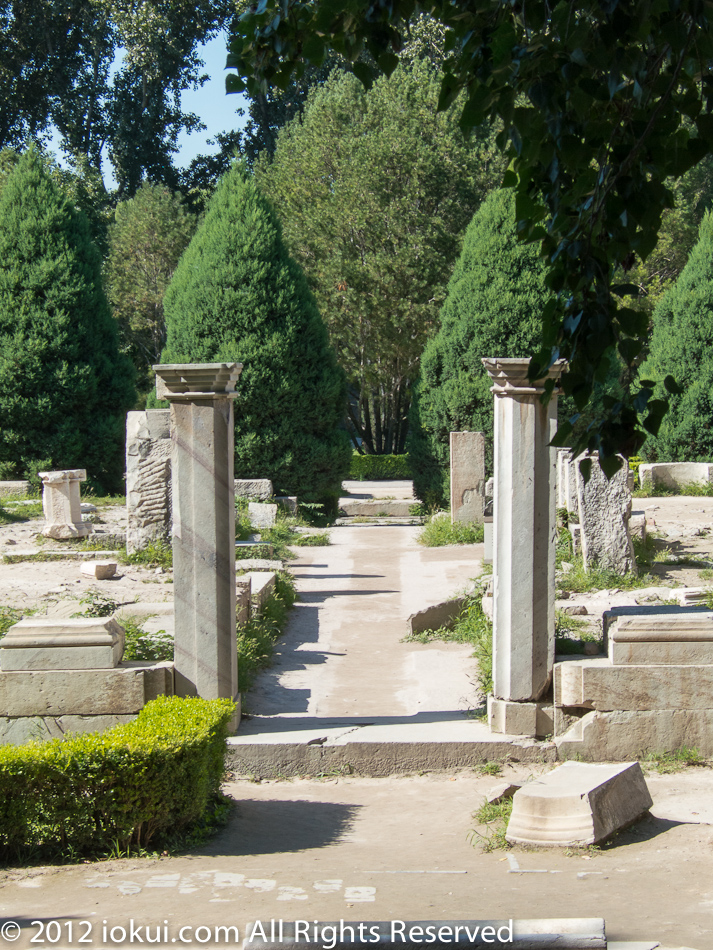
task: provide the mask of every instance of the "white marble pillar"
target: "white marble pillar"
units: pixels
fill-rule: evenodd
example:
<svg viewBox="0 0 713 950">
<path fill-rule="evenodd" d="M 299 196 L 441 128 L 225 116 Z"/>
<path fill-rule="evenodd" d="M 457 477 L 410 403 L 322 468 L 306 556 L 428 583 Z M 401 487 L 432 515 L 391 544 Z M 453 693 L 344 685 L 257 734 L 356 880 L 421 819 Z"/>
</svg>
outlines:
<svg viewBox="0 0 713 950">
<path fill-rule="evenodd" d="M 86 470 L 77 470 L 46 471 L 37 473 L 43 485 L 43 509 L 46 525 L 42 532 L 44 536 L 59 540 L 82 538 L 92 533 L 93 527 L 91 523 L 82 521 L 80 493 L 80 483 L 87 478 Z"/>
<path fill-rule="evenodd" d="M 157 375 L 157 397 L 169 400 L 172 448 L 173 550 L 175 614 L 175 645 L 174 650 L 175 694 L 196 695 L 206 698 L 237 698 L 236 595 L 235 584 L 234 442 L 233 399 L 242 364 L 164 364 L 153 367 Z"/>
<path fill-rule="evenodd" d="M 556 394 L 543 406 L 544 379 L 533 382 L 527 378 L 529 359 L 482 359 L 492 381 L 495 405 L 494 438 L 495 492 L 494 497 L 494 699 L 490 705 L 491 727 L 496 731 L 535 735 L 541 731 L 538 725 L 539 703 L 550 686 L 554 658 L 555 540 L 555 493 L 556 451 L 548 445 L 556 431 Z M 547 376 L 557 379 L 564 369 L 564 362 L 557 362 Z"/>
</svg>

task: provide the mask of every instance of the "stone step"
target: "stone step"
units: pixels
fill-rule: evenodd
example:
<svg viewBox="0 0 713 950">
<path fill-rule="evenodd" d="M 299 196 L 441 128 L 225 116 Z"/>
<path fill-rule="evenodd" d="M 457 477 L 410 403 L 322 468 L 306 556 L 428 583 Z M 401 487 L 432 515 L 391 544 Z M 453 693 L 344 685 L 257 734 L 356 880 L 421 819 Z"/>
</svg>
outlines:
<svg viewBox="0 0 713 950">
<path fill-rule="evenodd" d="M 237 735 L 228 738 L 227 767 L 238 775 L 271 778 L 329 773 L 344 773 L 375 777 L 426 771 L 443 771 L 473 767 L 482 763 L 511 761 L 556 762 L 554 743 L 492 734 L 484 720 L 469 719 L 462 715 L 446 718 L 449 714 L 430 713 L 411 717 L 380 717 L 353 719 L 325 719 L 298 716 L 252 717 L 242 721 Z"/>
</svg>

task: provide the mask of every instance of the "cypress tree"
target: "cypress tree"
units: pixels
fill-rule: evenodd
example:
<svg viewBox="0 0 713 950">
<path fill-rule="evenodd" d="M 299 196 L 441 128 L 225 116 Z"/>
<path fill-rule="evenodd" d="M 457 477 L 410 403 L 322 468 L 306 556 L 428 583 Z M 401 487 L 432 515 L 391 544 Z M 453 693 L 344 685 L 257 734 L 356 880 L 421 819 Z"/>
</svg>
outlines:
<svg viewBox="0 0 713 950">
<path fill-rule="evenodd" d="M 653 313 L 649 355 L 639 371 L 640 378 L 657 381 L 663 395 L 662 381 L 669 373 L 684 387 L 684 392 L 670 396 L 670 408 L 656 436 L 649 436 L 642 449 L 642 455 L 647 459 L 665 461 L 713 461 L 713 214 L 708 213 L 701 222 L 698 241 L 678 279 L 662 298 Z"/>
<path fill-rule="evenodd" d="M 0 461 L 4 475 L 31 474 L 39 468 L 87 468 L 90 483 L 99 491 L 121 491 L 124 466 L 125 412 L 135 404 L 134 371 L 128 358 L 119 352 L 116 329 L 102 288 L 100 256 L 91 239 L 87 216 L 74 208 L 47 173 L 37 150 L 29 149 L 9 175 L 0 195 Z"/>
<path fill-rule="evenodd" d="M 482 357 L 528 357 L 534 352 L 541 329 L 540 315 L 546 299 L 545 270 L 536 245 L 519 242 L 515 226 L 514 194 L 509 188 L 492 192 L 476 212 L 465 235 L 462 252 L 450 280 L 437 334 L 427 343 L 421 361 L 421 373 L 412 410 L 409 452 L 416 496 L 431 507 L 447 501 L 449 473 L 449 435 L 451 431 L 484 431 L 486 439 L 488 467 L 492 468 L 493 396 L 490 392 L 490 380 L 481 363 Z"/>
<path fill-rule="evenodd" d="M 244 168 L 236 163 L 220 182 L 204 220 L 178 264 L 164 301 L 168 341 L 161 360 L 172 363 L 226 361 L 243 363 L 235 407 L 235 477 L 270 477 L 276 490 L 313 500 L 334 501 L 350 465 L 351 449 L 342 421 L 346 410 L 346 380 L 328 340 L 326 329 L 300 266 L 287 253 L 278 219 Z"/>
</svg>

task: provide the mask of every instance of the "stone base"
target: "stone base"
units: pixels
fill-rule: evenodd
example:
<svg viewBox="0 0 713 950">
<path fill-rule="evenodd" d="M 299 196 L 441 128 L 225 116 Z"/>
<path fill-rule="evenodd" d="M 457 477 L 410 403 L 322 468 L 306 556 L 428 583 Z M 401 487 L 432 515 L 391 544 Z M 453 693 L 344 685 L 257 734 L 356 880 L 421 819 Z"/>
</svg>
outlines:
<svg viewBox="0 0 713 950">
<path fill-rule="evenodd" d="M 648 752 L 674 752 L 683 748 L 695 748 L 704 757 L 713 757 L 713 710 L 675 709 L 671 710 L 598 712 L 594 711 L 587 714 L 562 735 L 555 737 L 558 759 L 578 758 L 590 762 L 613 762 L 639 757 Z"/>
<path fill-rule="evenodd" d="M 117 667 L 124 651 L 125 641 L 125 630 L 112 618 L 63 618 L 29 617 L 14 624 L 0 642 L 0 668 L 3 672 L 16 671 L 99 671 Z"/>
<path fill-rule="evenodd" d="M 500 734 L 526 736 L 541 738 L 552 736 L 554 731 L 553 708 L 551 703 L 539 702 L 516 702 L 498 699 L 489 694 L 488 699 L 488 720 L 491 732 Z"/>
<path fill-rule="evenodd" d="M 99 716 L 126 715 L 138 713 L 146 703 L 160 695 L 173 695 L 173 664 L 168 662 L 155 664 L 136 662 L 128 662 L 115 669 L 93 670 L 12 671 L 0 673 L 0 708 L 8 718 L 26 717 Z"/>
<path fill-rule="evenodd" d="M 138 713 L 122 715 L 74 716 L 44 717 L 40 716 L 11 718 L 4 717 L 0 718 L 0 745 L 19 745 L 33 740 L 44 741 L 62 737 L 68 733 L 82 733 L 103 732 L 116 726 L 125 724 L 135 719 Z"/>
<path fill-rule="evenodd" d="M 67 540 L 86 537 L 93 532 L 93 525 L 89 523 L 66 523 L 64 524 L 51 524 L 46 526 L 42 532 L 43 536 L 56 540 Z"/>
<path fill-rule="evenodd" d="M 552 847 L 583 846 L 600 842 L 643 816 L 653 804 L 639 762 L 613 766 L 567 762 L 552 772 L 525 785 L 514 795 L 512 812 L 505 837 L 509 843 Z"/>
</svg>

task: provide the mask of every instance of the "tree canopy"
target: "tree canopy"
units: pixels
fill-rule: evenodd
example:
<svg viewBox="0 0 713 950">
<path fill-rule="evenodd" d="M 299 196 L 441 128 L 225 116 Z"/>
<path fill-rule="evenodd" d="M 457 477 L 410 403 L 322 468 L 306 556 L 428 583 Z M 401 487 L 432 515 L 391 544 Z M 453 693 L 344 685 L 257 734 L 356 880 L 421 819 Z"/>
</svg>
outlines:
<svg viewBox="0 0 713 950">
<path fill-rule="evenodd" d="M 534 246 L 517 241 L 514 194 L 508 188 L 491 193 L 477 211 L 467 230 L 462 251 L 448 286 L 448 295 L 442 309 L 438 334 L 427 344 L 423 354 L 409 442 L 409 457 L 416 495 L 429 506 L 442 505 L 448 497 L 450 431 L 482 431 L 486 438 L 486 463 L 492 473 L 493 405 L 490 380 L 480 360 L 486 356 L 529 357 L 536 345 L 541 327 L 541 313 L 546 300 L 545 267 Z"/>
<path fill-rule="evenodd" d="M 86 468 L 91 483 L 102 491 L 121 491 L 124 467 L 125 415 L 135 402 L 134 370 L 128 358 L 119 352 L 116 329 L 101 284 L 101 263 L 84 214 L 76 210 L 48 174 L 38 153 L 33 149 L 24 154 L 6 181 L 0 195 L 0 460 L 6 475 L 31 473 L 38 468 Z"/>
<path fill-rule="evenodd" d="M 713 4 L 707 0 L 588 0 L 575 4 L 569 2 L 477 0 L 457 4 L 447 0 L 356 0 L 345 6 L 321 0 L 261 0 L 245 14 L 233 32 L 228 62 L 238 73 L 227 78 L 228 91 L 264 92 L 270 85 L 284 86 L 308 64 L 319 65 L 331 50 L 352 61 L 354 73 L 370 81 L 357 59 L 367 49 L 380 69 L 390 74 L 397 65 L 406 23 L 422 11 L 444 24 L 446 56 L 439 105 L 445 110 L 462 94 L 461 122 L 464 129 L 477 127 L 484 119 L 503 124 L 498 138 L 511 163 L 503 182 L 516 190 L 518 228 L 523 239 L 539 242 L 548 266 L 549 300 L 543 314 L 542 346 L 529 367 L 534 379 L 561 356 L 570 362 L 562 383 L 580 411 L 587 405 L 596 383 L 607 373 L 615 350 L 629 367 L 641 357 L 648 326 L 647 315 L 626 303 L 633 286 L 625 277 L 637 259 L 645 260 L 656 245 L 662 214 L 674 201 L 667 179 L 679 177 L 713 149 L 713 18 Z M 605 413 L 576 440 L 576 447 L 597 450 L 606 471 L 618 468 L 617 451 L 632 455 L 659 426 L 667 407 L 667 396 L 655 398 L 651 386 L 605 400 Z M 571 426 L 563 425 L 556 439 L 562 444 L 573 435 Z M 677 383 L 667 375 L 663 390 L 675 393 Z"/>
<path fill-rule="evenodd" d="M 644 448 L 646 458 L 657 461 L 710 461 L 713 456 L 713 215 L 708 213 L 701 223 L 699 239 L 677 281 L 660 300 L 653 314 L 653 326 L 648 357 L 640 369 L 641 378 L 653 382 L 668 371 L 687 383 L 682 393 L 671 396 L 671 408 L 655 437 L 648 441 Z"/>
<path fill-rule="evenodd" d="M 340 361 L 351 383 L 350 418 L 354 435 L 367 453 L 404 452 L 411 391 L 423 347 L 433 331 L 462 236 L 475 209 L 502 173 L 501 159 L 489 134 L 467 143 L 452 113 L 437 113 L 438 76 L 428 61 L 422 60 L 379 79 L 367 93 L 354 75 L 339 71 L 311 93 L 303 116 L 288 123 L 279 133 L 273 159 L 264 154 L 256 167 L 256 180 L 280 214 L 288 246 L 308 275 Z"/>
<path fill-rule="evenodd" d="M 235 477 L 271 479 L 278 493 L 300 495 L 305 501 L 336 501 L 342 478 L 348 473 L 351 452 L 346 432 L 341 426 L 346 406 L 346 383 L 302 270 L 286 251 L 277 217 L 249 174 L 237 162 L 223 179 L 211 201 L 205 219 L 181 259 L 164 299 L 168 339 L 161 362 L 239 362 L 243 364 L 235 407 Z"/>
</svg>

